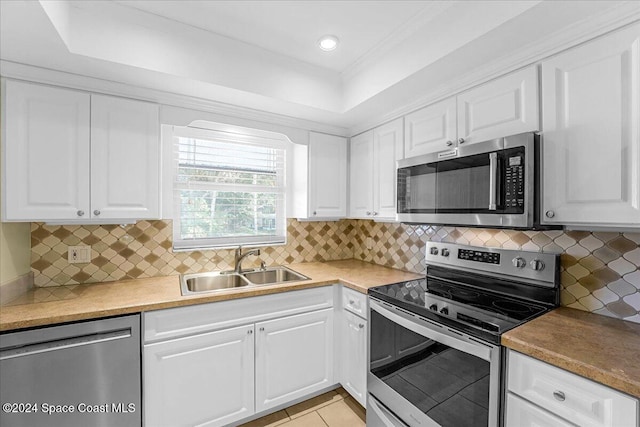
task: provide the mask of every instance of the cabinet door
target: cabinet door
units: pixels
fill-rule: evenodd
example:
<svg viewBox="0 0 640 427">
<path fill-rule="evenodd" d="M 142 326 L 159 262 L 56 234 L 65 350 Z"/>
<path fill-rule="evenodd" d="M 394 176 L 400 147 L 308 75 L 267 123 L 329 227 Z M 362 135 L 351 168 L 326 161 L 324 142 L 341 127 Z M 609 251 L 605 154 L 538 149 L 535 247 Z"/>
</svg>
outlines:
<svg viewBox="0 0 640 427">
<path fill-rule="evenodd" d="M 558 417 L 551 413 L 546 411 L 531 403 L 519 398 L 511 393 L 507 393 L 506 404 L 505 427 L 572 427 L 574 425 Z"/>
<path fill-rule="evenodd" d="M 350 216 L 356 218 L 364 218 L 368 219 L 372 218 L 373 208 L 373 131 L 369 131 L 351 138 L 350 143 Z"/>
<path fill-rule="evenodd" d="M 5 126 L 3 162 L 4 176 L 3 207 L 5 220 L 26 221 L 81 219 L 89 217 L 89 152 L 90 148 L 89 121 L 90 95 L 86 93 L 8 80 L 5 89 Z"/>
<path fill-rule="evenodd" d="M 429 106 L 405 116 L 405 122 L 404 126 L 405 130 L 405 152 L 404 154 L 406 158 L 452 149 L 456 144 L 456 98 L 452 97 Z"/>
<path fill-rule="evenodd" d="M 221 426 L 254 414 L 254 342 L 253 325 L 243 326 L 144 346 L 144 371 L 143 375 L 144 391 L 145 426 L 190 426 L 194 425 Z"/>
<path fill-rule="evenodd" d="M 520 133 L 539 130 L 538 71 L 534 65 L 479 86 L 457 96 L 457 120 L 458 130 L 457 134 L 459 143 L 469 144 Z"/>
<path fill-rule="evenodd" d="M 403 158 L 404 145 L 403 142 L 403 122 L 401 118 L 380 127 L 374 129 L 374 138 L 373 203 L 374 209 L 372 215 L 379 218 L 388 218 L 395 219 L 397 198 L 396 195 L 396 161 Z"/>
<path fill-rule="evenodd" d="M 330 217 L 340 218 L 347 216 L 347 199 L 346 195 L 347 181 L 347 144 L 345 138 L 311 132 L 309 144 L 309 217 Z"/>
<path fill-rule="evenodd" d="M 288 402 L 329 386 L 333 384 L 333 308 L 257 323 L 256 326 L 257 331 L 256 342 L 256 413 Z"/>
<path fill-rule="evenodd" d="M 160 217 L 160 149 L 158 105 L 150 103 L 98 95 L 92 95 L 91 132 L 91 217 L 99 219 L 153 219 Z"/>
<path fill-rule="evenodd" d="M 341 378 L 340 382 L 347 392 L 353 397 L 364 407 L 366 407 L 366 386 L 368 334 L 367 329 L 367 321 L 347 311 L 343 311 L 341 323 L 341 352 L 340 356 L 341 370 Z"/>
<path fill-rule="evenodd" d="M 543 216 L 546 223 L 612 225 L 640 225 L 640 80 L 640 25 L 636 24 L 626 29 L 585 44 L 549 59 L 542 64 L 543 117 Z"/>
</svg>

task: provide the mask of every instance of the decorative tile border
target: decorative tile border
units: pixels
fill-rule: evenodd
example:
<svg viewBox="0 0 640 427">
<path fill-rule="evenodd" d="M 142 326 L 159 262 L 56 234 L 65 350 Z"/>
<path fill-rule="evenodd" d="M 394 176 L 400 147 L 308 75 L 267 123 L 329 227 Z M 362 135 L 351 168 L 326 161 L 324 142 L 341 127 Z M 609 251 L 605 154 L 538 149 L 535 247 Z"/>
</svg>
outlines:
<svg viewBox="0 0 640 427">
<path fill-rule="evenodd" d="M 301 222 L 291 219 L 288 223 L 288 239 L 286 245 L 262 248 L 261 258 L 250 257 L 245 261 L 247 266 L 256 266 L 260 260 L 272 265 L 354 258 L 394 268 L 421 273 L 425 271 L 424 248 L 427 241 L 441 241 L 491 247 L 561 253 L 561 304 L 567 306 L 640 323 L 640 233 L 617 233 L 570 231 L 524 231 L 381 223 L 365 220 L 344 220 L 336 222 Z M 232 268 L 234 250 L 172 252 L 172 221 L 141 221 L 134 225 L 72 226 L 51 226 L 33 222 L 31 228 L 32 252 L 32 268 L 36 287 L 47 287 L 196 272 Z M 87 264 L 67 264 L 67 248 L 71 245 L 92 245 L 92 262 Z"/>
</svg>

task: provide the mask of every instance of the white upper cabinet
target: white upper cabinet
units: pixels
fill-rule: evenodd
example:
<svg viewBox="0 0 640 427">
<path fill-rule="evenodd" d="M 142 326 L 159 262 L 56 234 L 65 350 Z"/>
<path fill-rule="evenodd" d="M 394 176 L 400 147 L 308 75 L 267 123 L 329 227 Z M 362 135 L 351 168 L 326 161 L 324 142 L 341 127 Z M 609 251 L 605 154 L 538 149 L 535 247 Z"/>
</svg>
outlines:
<svg viewBox="0 0 640 427">
<path fill-rule="evenodd" d="M 92 206 L 91 214 L 93 218 L 113 219 L 124 218 L 149 219 L 159 217 L 160 173 L 160 153 L 158 127 L 158 107 L 154 104 L 100 95 L 92 95 L 91 124 L 91 184 Z"/>
<path fill-rule="evenodd" d="M 373 177 L 373 217 L 395 219 L 397 198 L 396 195 L 397 188 L 396 183 L 396 161 L 403 158 L 404 145 L 403 142 L 403 123 L 402 119 L 398 119 L 389 123 L 374 129 L 374 145 L 373 154 L 374 158 Z"/>
<path fill-rule="evenodd" d="M 312 132 L 310 132 L 309 149 L 309 218 L 344 218 L 347 214 L 347 142 L 346 138 Z"/>
<path fill-rule="evenodd" d="M 546 223 L 601 226 L 640 227 L 640 24 L 635 24 L 622 30 L 587 43 L 551 58 L 542 64 L 543 129 L 543 218 Z"/>
<path fill-rule="evenodd" d="M 405 157 L 412 157 L 446 150 L 452 147 L 456 144 L 456 98 L 453 97 L 428 106 L 405 116 L 405 140 L 404 145 Z"/>
<path fill-rule="evenodd" d="M 88 217 L 90 206 L 90 95 L 86 93 L 8 80 L 5 87 L 3 127 L 5 132 L 2 139 L 3 147 L 3 220 L 23 221 L 47 219 L 54 220 Z"/>
<path fill-rule="evenodd" d="M 538 79 L 537 66 L 533 65 L 529 67 L 509 74 L 464 92 L 457 96 L 457 135 L 459 144 L 469 144 L 540 129 L 539 120 Z"/>
<path fill-rule="evenodd" d="M 373 131 L 368 131 L 351 138 L 350 143 L 350 216 L 358 218 L 370 218 L 373 210 L 373 140 Z"/>
<path fill-rule="evenodd" d="M 4 99 L 5 123 L 3 166 L 3 221 L 47 221 L 79 223 L 160 218 L 160 151 L 158 106 L 154 104 L 86 93 L 71 90 L 7 80 Z"/>
<path fill-rule="evenodd" d="M 539 116 L 538 75 L 537 66 L 533 65 L 526 68 L 509 74 L 473 88 L 458 95 L 433 104 L 405 116 L 405 158 L 455 149 L 463 144 L 467 145 L 492 139 L 540 129 Z"/>
<path fill-rule="evenodd" d="M 350 216 L 355 218 L 376 219 L 394 219 L 396 212 L 396 161 L 402 158 L 404 149 L 403 140 L 403 122 L 401 118 L 377 128 L 351 138 L 350 180 Z"/>
</svg>

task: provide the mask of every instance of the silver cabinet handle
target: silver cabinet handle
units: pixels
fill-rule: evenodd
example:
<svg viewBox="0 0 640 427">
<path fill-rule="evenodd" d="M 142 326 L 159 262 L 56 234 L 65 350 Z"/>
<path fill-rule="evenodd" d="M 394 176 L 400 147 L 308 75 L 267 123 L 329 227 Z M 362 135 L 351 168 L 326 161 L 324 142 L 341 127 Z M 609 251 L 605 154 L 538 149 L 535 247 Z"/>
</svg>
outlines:
<svg viewBox="0 0 640 427">
<path fill-rule="evenodd" d="M 365 325 L 362 323 L 361 323 L 358 325 L 359 329 L 363 329 Z"/>
<path fill-rule="evenodd" d="M 97 209 L 93 211 L 93 213 L 95 216 L 99 216 L 101 212 L 99 211 L 101 210 L 97 210 Z"/>
<path fill-rule="evenodd" d="M 373 216 L 377 216 L 378 214 L 379 213 L 374 211 L 372 214 Z"/>
<path fill-rule="evenodd" d="M 564 401 L 566 397 L 565 398 L 565 394 L 561 391 L 557 391 L 557 390 L 553 392 L 553 394 L 554 398 L 559 401 Z"/>
<path fill-rule="evenodd" d="M 260 331 L 264 331 L 265 330 L 264 327 L 260 327 L 259 330 Z"/>
<path fill-rule="evenodd" d="M 498 181 L 497 172 L 497 153 L 495 152 L 489 153 L 490 167 L 489 198 L 489 210 L 496 210 L 497 208 L 496 196 L 497 188 L 497 179 Z"/>
<path fill-rule="evenodd" d="M 349 305 L 353 305 L 355 302 L 355 300 L 349 300 Z"/>
<path fill-rule="evenodd" d="M 77 216 L 82 216 L 86 213 L 82 210 L 78 210 L 77 212 Z"/>
<path fill-rule="evenodd" d="M 313 211 L 313 215 L 316 216 L 317 215 L 317 211 Z"/>
<path fill-rule="evenodd" d="M 253 330 L 248 330 L 247 334 L 248 332 L 248 336 L 249 335 L 253 334 Z"/>
<path fill-rule="evenodd" d="M 545 216 L 548 218 L 553 218 L 555 216 L 555 212 L 552 210 L 548 210 L 547 212 L 546 210 Z"/>
<path fill-rule="evenodd" d="M 370 210 L 369 212 L 368 210 L 366 213 L 367 216 L 370 216 L 371 214 Z"/>
<path fill-rule="evenodd" d="M 448 146 L 452 146 L 453 144 L 454 143 L 450 140 L 448 140 L 447 142 L 446 140 L 446 145 Z"/>
<path fill-rule="evenodd" d="M 465 141 L 465 139 L 463 138 L 459 138 L 458 141 L 459 144 L 463 144 Z"/>
</svg>

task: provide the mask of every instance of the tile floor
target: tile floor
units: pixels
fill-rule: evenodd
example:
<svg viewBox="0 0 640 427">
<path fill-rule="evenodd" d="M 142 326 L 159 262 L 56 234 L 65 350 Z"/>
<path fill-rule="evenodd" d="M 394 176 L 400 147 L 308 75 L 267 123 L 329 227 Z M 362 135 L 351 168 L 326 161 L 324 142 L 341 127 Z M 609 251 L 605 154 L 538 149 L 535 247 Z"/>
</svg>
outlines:
<svg viewBox="0 0 640 427">
<path fill-rule="evenodd" d="M 323 394 L 285 409 L 242 425 L 241 427 L 328 427 L 365 427 L 365 410 L 342 388 L 337 389 Z"/>
</svg>

